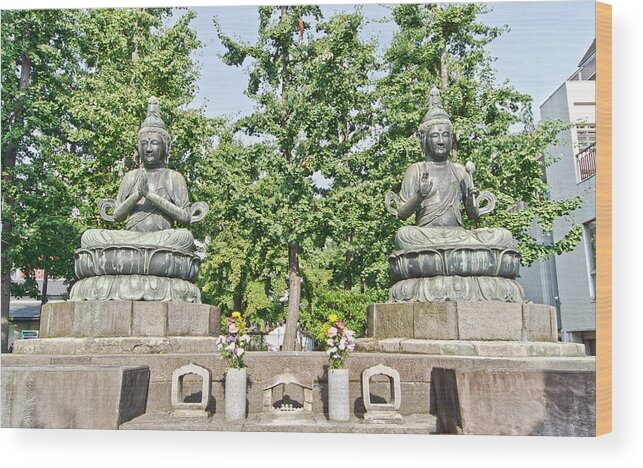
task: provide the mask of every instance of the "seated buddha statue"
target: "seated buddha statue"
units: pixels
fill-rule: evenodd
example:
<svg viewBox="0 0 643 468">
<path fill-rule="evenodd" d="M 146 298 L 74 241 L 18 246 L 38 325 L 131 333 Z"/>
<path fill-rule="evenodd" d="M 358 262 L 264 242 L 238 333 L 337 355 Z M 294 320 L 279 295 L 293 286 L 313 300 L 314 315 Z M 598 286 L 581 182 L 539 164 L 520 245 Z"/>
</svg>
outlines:
<svg viewBox="0 0 643 468">
<path fill-rule="evenodd" d="M 468 217 L 474 219 L 493 210 L 495 206 L 495 196 L 488 192 L 481 193 L 473 181 L 474 165 L 469 161 L 465 166 L 449 161 L 452 145 L 452 124 L 443 106 L 438 89 L 432 88 L 429 99 L 429 108 L 417 131 L 425 160 L 411 165 L 404 175 L 399 196 L 391 192 L 386 195 L 387 210 L 404 221 L 415 213 L 415 225 L 400 228 L 395 237 L 396 252 L 389 258 L 394 284 L 389 295 L 392 302 L 455 300 L 481 300 L 524 301 L 524 294 L 519 284 L 513 280 L 518 274 L 520 259 L 511 232 L 502 228 L 486 228 L 466 230 L 463 224 L 462 205 Z"/>
<path fill-rule="evenodd" d="M 202 219 L 207 212 L 207 204 L 201 202 L 190 205 L 186 181 L 181 174 L 166 167 L 170 146 L 170 136 L 161 117 L 158 100 L 153 96 L 149 100 L 147 115 L 138 132 L 138 149 L 142 167 L 128 172 L 123 177 L 116 200 L 100 200 L 99 205 L 101 216 L 108 221 L 126 221 L 126 230 L 89 229 L 81 237 L 81 248 L 76 253 L 75 271 L 79 281 L 72 286 L 71 300 L 101 300 L 112 299 L 135 300 L 172 300 L 198 302 L 201 295 L 194 284 L 201 259 L 194 252 L 194 238 L 187 228 L 174 228 L 175 224 L 185 226 Z M 111 208 L 114 214 L 107 214 Z"/>
</svg>

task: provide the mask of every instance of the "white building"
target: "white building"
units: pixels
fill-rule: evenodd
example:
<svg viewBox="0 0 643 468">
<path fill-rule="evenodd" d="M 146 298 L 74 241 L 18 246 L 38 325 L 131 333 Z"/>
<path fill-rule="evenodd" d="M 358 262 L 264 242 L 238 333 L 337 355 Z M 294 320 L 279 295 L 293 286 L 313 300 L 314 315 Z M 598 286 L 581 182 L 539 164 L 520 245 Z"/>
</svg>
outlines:
<svg viewBox="0 0 643 468">
<path fill-rule="evenodd" d="M 555 222 L 552 234 L 537 233 L 541 239 L 550 242 L 560 241 L 574 223 L 583 227 L 583 239 L 573 251 L 558 256 L 536 261 L 531 267 L 522 269 L 520 280 L 529 301 L 554 305 L 558 308 L 559 326 L 562 340 L 585 343 L 589 354 L 595 355 L 595 297 L 596 293 L 595 276 L 596 191 L 595 186 L 596 93 L 596 49 L 594 41 L 581 60 L 575 73 L 558 88 L 540 107 L 541 119 L 558 119 L 573 123 L 571 128 L 561 133 L 559 144 L 548 149 L 547 153 L 558 159 L 546 169 L 545 179 L 550 186 L 550 199 L 568 199 L 580 195 L 583 199 L 583 205 L 573 213 L 573 219 L 560 219 Z"/>
</svg>

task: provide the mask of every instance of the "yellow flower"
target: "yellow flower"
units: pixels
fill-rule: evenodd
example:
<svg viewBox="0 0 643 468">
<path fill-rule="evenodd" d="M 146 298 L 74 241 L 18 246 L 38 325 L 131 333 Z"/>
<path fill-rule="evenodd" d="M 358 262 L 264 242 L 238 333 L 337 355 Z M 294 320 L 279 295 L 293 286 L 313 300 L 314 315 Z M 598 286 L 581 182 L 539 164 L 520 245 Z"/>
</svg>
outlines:
<svg viewBox="0 0 643 468">
<path fill-rule="evenodd" d="M 339 320 L 339 317 L 335 314 L 333 313 L 329 315 L 328 318 L 329 321 L 334 323 L 335 322 Z"/>
<path fill-rule="evenodd" d="M 240 312 L 236 311 L 235 310 L 232 314 L 232 317 L 236 319 L 240 318 L 241 316 Z"/>
</svg>

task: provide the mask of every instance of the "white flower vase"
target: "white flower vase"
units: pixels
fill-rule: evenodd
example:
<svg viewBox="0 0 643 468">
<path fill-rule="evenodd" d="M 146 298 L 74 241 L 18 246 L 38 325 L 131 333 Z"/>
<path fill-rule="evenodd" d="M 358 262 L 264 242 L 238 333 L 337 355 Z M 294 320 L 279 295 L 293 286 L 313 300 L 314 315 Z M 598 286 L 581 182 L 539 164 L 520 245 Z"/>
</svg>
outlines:
<svg viewBox="0 0 643 468">
<path fill-rule="evenodd" d="M 328 369 L 328 403 L 329 419 L 336 421 L 348 421 L 350 417 L 349 379 L 349 373 L 348 369 Z"/>
<path fill-rule="evenodd" d="M 226 373 L 225 378 L 225 403 L 224 407 L 226 420 L 240 420 L 246 418 L 246 399 L 247 377 L 247 372 L 246 368 L 229 368 Z"/>
</svg>

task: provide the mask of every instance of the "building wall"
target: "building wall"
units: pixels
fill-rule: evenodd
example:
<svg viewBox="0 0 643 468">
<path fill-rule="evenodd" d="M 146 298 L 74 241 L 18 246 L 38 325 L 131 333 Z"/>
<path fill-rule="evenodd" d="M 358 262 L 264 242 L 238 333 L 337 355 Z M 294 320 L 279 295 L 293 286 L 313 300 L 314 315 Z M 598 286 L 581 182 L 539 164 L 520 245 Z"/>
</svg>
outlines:
<svg viewBox="0 0 643 468">
<path fill-rule="evenodd" d="M 562 330 L 565 338 L 571 340 L 582 341 L 583 337 L 570 335 L 570 332 L 586 332 L 595 330 L 595 303 L 592 280 L 588 260 L 591 249 L 587 239 L 584 235 L 582 240 L 574 250 L 551 259 L 539 260 L 528 268 L 523 268 L 520 281 L 525 289 L 528 300 L 554 305 L 559 301 L 560 321 L 559 326 Z M 546 178 L 550 188 L 550 199 L 555 200 L 569 199 L 578 196 L 583 198 L 582 206 L 566 219 L 559 219 L 554 224 L 553 241 L 561 240 L 573 225 L 582 225 L 595 219 L 595 176 L 579 183 L 575 155 L 581 150 L 576 135 L 576 130 L 573 128 L 560 133 L 558 144 L 547 149 L 548 156 L 555 160 L 546 170 Z M 542 120 L 554 118 L 574 123 L 595 123 L 595 81 L 576 81 L 566 81 L 540 108 Z M 531 234 L 543 241 L 545 235 L 535 227 Z"/>
<path fill-rule="evenodd" d="M 564 332 L 595 330 L 595 307 L 588 262 L 589 244 L 585 236 L 572 252 L 565 253 L 556 258 L 556 270 L 560 304 L 561 322 L 560 326 Z M 595 176 L 578 183 L 577 167 L 574 156 L 583 148 L 579 148 L 574 128 L 561 134 L 563 140 L 553 151 L 563 156 L 546 169 L 547 181 L 551 188 L 550 197 L 554 200 L 567 199 L 578 196 L 583 197 L 583 205 L 568 219 L 559 219 L 554 224 L 553 236 L 555 241 L 562 239 L 574 223 L 581 225 L 595 219 Z M 567 81 L 541 108 L 542 119 L 557 118 L 575 123 L 595 123 L 595 81 Z"/>
</svg>

